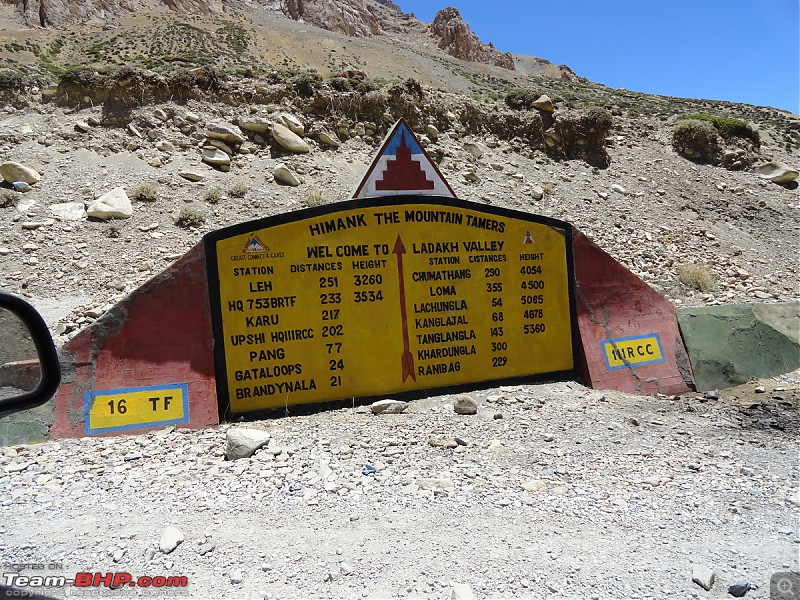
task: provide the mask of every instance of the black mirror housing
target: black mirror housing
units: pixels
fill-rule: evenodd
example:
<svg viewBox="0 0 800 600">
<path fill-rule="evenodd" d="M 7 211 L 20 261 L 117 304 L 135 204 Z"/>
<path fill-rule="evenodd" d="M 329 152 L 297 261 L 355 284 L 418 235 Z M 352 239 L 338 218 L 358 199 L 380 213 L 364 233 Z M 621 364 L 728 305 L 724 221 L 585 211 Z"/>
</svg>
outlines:
<svg viewBox="0 0 800 600">
<path fill-rule="evenodd" d="M 26 386 L 17 393 L 5 398 L 0 398 L 0 417 L 37 407 L 48 401 L 56 392 L 61 380 L 61 372 L 57 353 L 50 333 L 44 321 L 34 307 L 20 298 L 0 291 L 0 310 L 5 310 L 16 316 L 19 321 L 17 326 L 23 328 L 36 350 L 39 370 L 32 386 Z M 10 343 L 10 338 L 6 337 L 4 344 Z M 4 339 L 1 330 L 0 340 Z"/>
</svg>

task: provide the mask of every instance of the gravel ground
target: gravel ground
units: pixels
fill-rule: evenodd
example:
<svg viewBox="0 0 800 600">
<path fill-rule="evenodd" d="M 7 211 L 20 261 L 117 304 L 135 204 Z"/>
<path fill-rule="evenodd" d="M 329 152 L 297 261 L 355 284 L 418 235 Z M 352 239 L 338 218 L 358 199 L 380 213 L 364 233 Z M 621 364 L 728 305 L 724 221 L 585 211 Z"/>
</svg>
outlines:
<svg viewBox="0 0 800 600">
<path fill-rule="evenodd" d="M 476 415 L 455 414 L 452 396 L 414 401 L 402 415 L 374 415 L 364 406 L 197 431 L 171 428 L 143 435 L 69 440 L 6 448 L 0 456 L 0 560 L 7 574 L 14 564 L 57 563 L 64 568 L 46 573 L 128 572 L 135 576 L 186 576 L 189 596 L 199 598 L 452 598 L 468 590 L 477 598 L 725 598 L 728 584 L 741 577 L 759 586 L 747 598 L 768 598 L 772 573 L 799 568 L 798 412 L 800 372 L 774 380 L 748 383 L 711 401 L 697 395 L 681 397 L 644 397 L 589 390 L 573 382 L 504 388 L 471 394 L 480 406 Z M 244 427 L 267 430 L 271 440 L 250 458 L 225 461 L 226 430 Z M 709 592 L 692 582 L 693 568 L 711 568 L 717 580 Z M 185 540 L 168 554 L 159 547 L 169 526 L 180 530 Z M 50 588 L 56 597 L 73 597 L 81 589 Z M 145 590 L 104 591 L 104 598 Z"/>
</svg>

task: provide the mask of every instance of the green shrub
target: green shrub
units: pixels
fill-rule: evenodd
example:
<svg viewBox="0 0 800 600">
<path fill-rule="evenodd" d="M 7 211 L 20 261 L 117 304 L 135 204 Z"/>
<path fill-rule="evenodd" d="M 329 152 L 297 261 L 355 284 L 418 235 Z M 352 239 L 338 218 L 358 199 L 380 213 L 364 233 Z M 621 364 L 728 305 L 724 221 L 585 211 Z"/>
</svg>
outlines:
<svg viewBox="0 0 800 600">
<path fill-rule="evenodd" d="M 686 286 L 701 292 L 707 292 L 716 289 L 716 279 L 709 267 L 705 265 L 695 264 L 679 264 L 676 268 L 679 281 Z"/>
<path fill-rule="evenodd" d="M 220 200 L 222 196 L 222 189 L 218 187 L 213 187 L 207 191 L 204 197 L 205 201 L 211 204 L 217 204 Z"/>
<path fill-rule="evenodd" d="M 505 95 L 505 102 L 509 107 L 518 109 L 529 108 L 535 100 L 539 97 L 535 92 L 519 88 L 514 88 Z"/>
<path fill-rule="evenodd" d="M 314 71 L 306 71 L 294 77 L 292 81 L 293 84 L 298 93 L 302 96 L 312 96 L 322 80 L 321 76 Z"/>
<path fill-rule="evenodd" d="M 0 208 L 5 208 L 9 207 L 16 206 L 19 200 L 19 194 L 16 192 L 8 189 L 0 191 Z"/>
<path fill-rule="evenodd" d="M 247 183 L 241 180 L 237 180 L 228 188 L 227 192 L 229 196 L 236 198 L 244 198 L 247 193 L 249 188 Z"/>
<path fill-rule="evenodd" d="M 196 227 L 204 223 L 206 218 L 206 213 L 201 209 L 189 206 L 182 206 L 178 212 L 174 219 L 175 224 L 181 227 L 187 228 L 192 227 Z"/>
<path fill-rule="evenodd" d="M 336 90 L 342 92 L 347 92 L 352 91 L 353 87 L 350 79 L 343 77 L 334 77 L 330 79 L 331 86 Z"/>
<path fill-rule="evenodd" d="M 137 201 L 144 202 L 153 202 L 157 200 L 158 196 L 158 191 L 156 186 L 151 183 L 142 183 L 135 186 L 131 191 L 131 198 Z"/>
<path fill-rule="evenodd" d="M 379 85 L 371 81 L 363 80 L 365 81 L 358 81 L 355 87 L 355 91 L 361 94 L 365 94 L 375 90 L 379 89 Z"/>
<path fill-rule="evenodd" d="M 718 163 L 720 154 L 720 139 L 716 129 L 710 123 L 700 120 L 681 120 L 673 130 L 673 147 L 680 154 L 689 158 L 709 163 Z"/>
<path fill-rule="evenodd" d="M 756 147 L 760 147 L 760 134 L 744 121 L 737 119 L 706 114 L 706 112 L 680 116 L 678 120 L 692 120 L 701 121 L 709 123 L 725 138 L 735 137 L 748 139 L 754 143 Z"/>
</svg>

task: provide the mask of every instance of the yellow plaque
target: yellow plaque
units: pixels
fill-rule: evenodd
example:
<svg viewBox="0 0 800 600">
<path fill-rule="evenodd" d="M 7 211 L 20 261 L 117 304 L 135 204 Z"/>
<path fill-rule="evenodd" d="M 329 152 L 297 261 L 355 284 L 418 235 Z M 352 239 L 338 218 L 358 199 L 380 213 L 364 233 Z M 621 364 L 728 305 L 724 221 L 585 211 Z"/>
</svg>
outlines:
<svg viewBox="0 0 800 600">
<path fill-rule="evenodd" d="M 452 199 L 401 197 L 348 202 L 245 224 L 211 234 L 207 239 L 212 307 L 214 311 L 218 389 L 222 401 L 227 400 L 233 413 L 345 398 L 378 396 L 573 371 L 570 228 L 566 223 Z"/>
<path fill-rule="evenodd" d="M 635 336 L 601 341 L 608 371 L 625 368 L 634 365 L 638 366 L 666 362 L 658 334 Z"/>
<path fill-rule="evenodd" d="M 84 428 L 86 434 L 106 433 L 189 422 L 188 385 L 183 383 L 163 386 L 138 387 L 88 392 L 84 393 Z"/>
</svg>

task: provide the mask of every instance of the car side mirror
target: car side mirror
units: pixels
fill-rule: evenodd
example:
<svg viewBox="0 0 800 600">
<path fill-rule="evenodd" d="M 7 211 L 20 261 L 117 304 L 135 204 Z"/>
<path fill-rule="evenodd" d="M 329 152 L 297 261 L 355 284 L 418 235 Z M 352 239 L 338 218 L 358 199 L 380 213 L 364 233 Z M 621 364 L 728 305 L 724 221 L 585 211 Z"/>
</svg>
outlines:
<svg viewBox="0 0 800 600">
<path fill-rule="evenodd" d="M 61 381 L 61 373 L 57 355 L 50 332 L 41 316 L 30 304 L 15 296 L 0 291 L 0 417 L 20 411 L 34 408 L 48 401 L 55 393 Z"/>
</svg>

